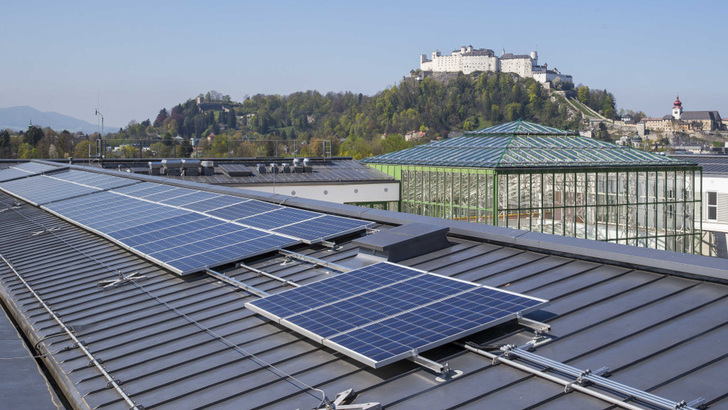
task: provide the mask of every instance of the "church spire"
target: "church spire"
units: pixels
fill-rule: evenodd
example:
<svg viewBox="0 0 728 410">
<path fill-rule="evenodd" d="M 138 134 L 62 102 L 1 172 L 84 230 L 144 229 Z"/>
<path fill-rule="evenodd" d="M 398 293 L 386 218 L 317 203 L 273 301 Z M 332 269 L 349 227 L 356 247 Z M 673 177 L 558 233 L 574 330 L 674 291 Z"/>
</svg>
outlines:
<svg viewBox="0 0 728 410">
<path fill-rule="evenodd" d="M 680 100 L 678 95 L 675 100 L 673 105 L 672 114 L 675 120 L 680 120 L 681 116 L 683 112 L 682 106 L 682 102 Z"/>
</svg>

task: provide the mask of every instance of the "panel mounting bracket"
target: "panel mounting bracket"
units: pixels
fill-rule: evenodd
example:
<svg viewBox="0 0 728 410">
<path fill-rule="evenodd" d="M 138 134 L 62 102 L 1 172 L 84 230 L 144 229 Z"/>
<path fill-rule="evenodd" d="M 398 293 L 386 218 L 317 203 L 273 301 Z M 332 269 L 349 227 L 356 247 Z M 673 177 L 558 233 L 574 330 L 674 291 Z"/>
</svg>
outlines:
<svg viewBox="0 0 728 410">
<path fill-rule="evenodd" d="M 550 331 L 551 327 L 549 324 L 544 323 L 523 317 L 520 313 L 517 314 L 517 320 L 518 324 L 531 329 L 538 335 Z"/>
<path fill-rule="evenodd" d="M 438 377 L 436 377 L 436 381 L 440 382 L 444 382 L 460 376 L 464 372 L 457 370 L 451 369 L 448 363 L 443 364 L 424 357 L 417 354 L 415 354 L 408 359 L 419 365 L 438 374 Z"/>
</svg>

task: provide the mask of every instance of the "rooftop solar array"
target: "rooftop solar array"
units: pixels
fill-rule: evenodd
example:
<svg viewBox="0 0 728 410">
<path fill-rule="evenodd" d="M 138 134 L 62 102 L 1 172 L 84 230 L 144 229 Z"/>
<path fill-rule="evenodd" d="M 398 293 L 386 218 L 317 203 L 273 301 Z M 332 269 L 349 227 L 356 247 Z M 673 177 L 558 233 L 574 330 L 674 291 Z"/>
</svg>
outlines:
<svg viewBox="0 0 728 410">
<path fill-rule="evenodd" d="M 33 176 L 31 183 L 28 179 L 18 179 L 0 183 L 0 189 L 10 193 L 34 205 L 40 205 L 101 191 L 99 189 L 91 187 L 55 179 L 44 175 Z"/>
<path fill-rule="evenodd" d="M 119 243 L 133 251 L 180 274 L 187 274 L 232 262 L 280 248 L 297 244 L 298 240 L 281 236 L 223 221 L 196 212 L 145 201 L 111 192 L 105 192 L 88 197 L 77 198 L 48 205 L 47 209 Z"/>
<path fill-rule="evenodd" d="M 382 262 L 247 303 L 246 307 L 325 345 L 375 368 L 380 367 L 507 321 L 545 306 L 548 301 L 491 288 L 386 262 Z"/>
<path fill-rule="evenodd" d="M 285 207 L 260 201 L 117 177 L 111 175 L 72 170 L 48 175 L 40 175 L 14 181 L 0 182 L 0 189 L 35 205 L 42 206 L 49 211 L 69 221 L 103 236 L 134 252 L 175 272 L 183 275 L 222 265 L 304 242 L 314 243 L 364 229 L 372 223 Z"/>
<path fill-rule="evenodd" d="M 31 162 L 30 162 L 19 164 L 0 170 L 0 182 L 10 181 L 15 179 L 22 178 L 34 175 L 38 175 L 50 171 L 55 171 L 65 169 L 62 167 Z"/>
<path fill-rule="evenodd" d="M 55 172 L 48 175 L 27 175 L 33 177 L 32 181 L 22 178 L 4 182 L 0 182 L 0 189 L 10 193 L 34 205 L 41 205 L 95 193 L 114 188 L 121 187 L 138 183 L 138 181 L 101 174 L 97 174 L 80 171 L 71 170 L 69 171 Z"/>
</svg>

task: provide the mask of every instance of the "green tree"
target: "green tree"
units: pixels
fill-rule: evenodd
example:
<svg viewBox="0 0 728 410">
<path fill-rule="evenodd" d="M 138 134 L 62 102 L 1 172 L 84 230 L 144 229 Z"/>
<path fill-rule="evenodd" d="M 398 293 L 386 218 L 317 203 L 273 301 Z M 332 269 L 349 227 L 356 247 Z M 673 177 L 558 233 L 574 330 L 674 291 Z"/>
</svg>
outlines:
<svg viewBox="0 0 728 410">
<path fill-rule="evenodd" d="M 22 143 L 18 149 L 18 158 L 24 159 L 39 158 L 38 150 L 29 143 Z"/>
<path fill-rule="evenodd" d="M 90 144 L 89 141 L 84 140 L 84 141 L 79 142 L 76 146 L 73 152 L 73 157 L 78 158 L 88 158 L 89 156 L 89 148 Z"/>
<path fill-rule="evenodd" d="M 182 158 L 189 158 L 193 152 L 193 148 L 189 140 L 185 138 L 182 142 L 179 149 L 179 156 Z"/>
<path fill-rule="evenodd" d="M 30 125 L 25 133 L 23 137 L 23 142 L 30 145 L 34 147 L 38 144 L 44 136 L 43 130 L 39 127 Z"/>
<path fill-rule="evenodd" d="M 11 147 L 10 134 L 6 128 L 5 130 L 0 131 L 0 158 L 10 158 Z"/>
<path fill-rule="evenodd" d="M 582 86 L 577 89 L 577 96 L 578 100 L 582 103 L 587 103 L 589 99 L 589 88 L 586 86 Z"/>
<path fill-rule="evenodd" d="M 382 153 L 387 153 L 399 151 L 405 149 L 410 148 L 414 145 L 410 142 L 406 141 L 403 135 L 399 134 L 390 134 L 384 139 L 380 142 Z"/>
</svg>

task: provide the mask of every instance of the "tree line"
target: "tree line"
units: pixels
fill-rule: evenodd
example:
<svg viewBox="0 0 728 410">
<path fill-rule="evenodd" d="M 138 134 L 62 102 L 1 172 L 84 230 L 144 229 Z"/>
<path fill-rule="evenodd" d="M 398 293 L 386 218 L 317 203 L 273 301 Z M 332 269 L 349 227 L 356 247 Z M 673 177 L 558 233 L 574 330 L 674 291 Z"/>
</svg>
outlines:
<svg viewBox="0 0 728 410">
<path fill-rule="evenodd" d="M 420 143 L 519 119 L 570 130 L 578 130 L 580 118 L 535 80 L 508 73 L 461 73 L 445 82 L 431 77 L 410 77 L 372 96 L 347 92 L 321 94 L 317 91 L 296 92 L 288 95 L 254 95 L 236 103 L 228 96 L 213 90 L 168 109 L 162 108 L 153 120 L 132 121 L 125 127 L 104 136 L 107 147 L 117 147 L 106 156 L 133 157 L 161 157 L 199 155 L 208 156 L 265 156 L 322 155 L 325 141 L 330 141 L 332 154 L 359 158 L 399 150 Z M 85 136 L 30 126 L 26 132 L 0 134 L 0 156 L 22 158 L 87 157 L 89 147 L 99 135 Z M 586 86 L 567 91 L 592 108 L 611 118 L 616 116 L 614 96 L 604 90 L 591 90 Z M 419 140 L 406 141 L 404 136 L 413 132 Z"/>
</svg>

